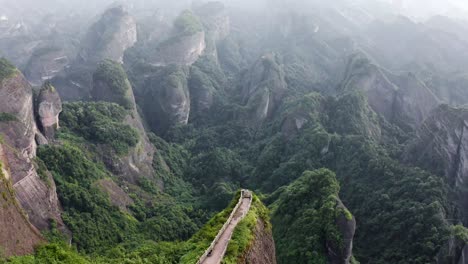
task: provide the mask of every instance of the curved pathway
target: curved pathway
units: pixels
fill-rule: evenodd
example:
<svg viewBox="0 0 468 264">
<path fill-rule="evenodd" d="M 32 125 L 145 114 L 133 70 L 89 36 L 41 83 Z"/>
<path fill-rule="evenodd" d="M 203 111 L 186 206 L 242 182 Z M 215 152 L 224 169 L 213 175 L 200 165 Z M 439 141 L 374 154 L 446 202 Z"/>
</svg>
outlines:
<svg viewBox="0 0 468 264">
<path fill-rule="evenodd" d="M 229 224 L 216 242 L 213 247 L 209 254 L 202 260 L 198 262 L 201 264 L 217 264 L 221 263 L 234 230 L 237 225 L 244 217 L 248 212 L 250 208 L 252 198 L 250 191 L 245 190 L 239 205 L 231 220 Z"/>
</svg>

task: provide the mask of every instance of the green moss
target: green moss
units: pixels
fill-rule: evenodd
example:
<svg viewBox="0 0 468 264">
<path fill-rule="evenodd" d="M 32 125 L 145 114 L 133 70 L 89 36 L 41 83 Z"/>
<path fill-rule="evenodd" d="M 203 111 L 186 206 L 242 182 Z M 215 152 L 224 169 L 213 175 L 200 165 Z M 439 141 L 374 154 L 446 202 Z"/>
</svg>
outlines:
<svg viewBox="0 0 468 264">
<path fill-rule="evenodd" d="M 0 122 L 9 122 L 18 121 L 17 117 L 13 114 L 4 112 L 0 112 Z"/>
<path fill-rule="evenodd" d="M 0 83 L 5 79 L 10 77 L 17 72 L 17 70 L 15 66 L 14 66 L 8 61 L 4 58 L 0 58 Z"/>
</svg>

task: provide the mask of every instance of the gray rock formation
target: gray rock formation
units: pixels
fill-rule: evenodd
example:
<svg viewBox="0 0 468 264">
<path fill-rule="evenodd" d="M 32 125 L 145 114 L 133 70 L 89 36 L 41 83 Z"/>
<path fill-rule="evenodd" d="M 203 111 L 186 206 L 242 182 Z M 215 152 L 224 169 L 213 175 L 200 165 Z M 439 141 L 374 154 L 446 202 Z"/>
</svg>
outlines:
<svg viewBox="0 0 468 264">
<path fill-rule="evenodd" d="M 0 191 L 3 195 L 0 199 L 0 244 L 2 248 L 2 257 L 8 257 L 14 255 L 23 255 L 33 253 L 35 247 L 44 241 L 40 233 L 28 220 L 17 201 L 11 183 L 10 172 L 10 168 L 8 163 L 8 159 L 4 150 L 6 147 L 0 142 Z"/>
<path fill-rule="evenodd" d="M 133 46 L 137 40 L 137 29 L 135 20 L 128 14 L 122 6 L 118 6 L 109 9 L 101 16 L 100 20 L 93 24 L 82 42 L 82 49 L 78 56 L 78 61 L 87 64 L 95 65 L 99 62 L 105 59 L 110 59 L 122 63 L 125 50 Z"/>
<path fill-rule="evenodd" d="M 269 54 L 261 57 L 252 67 L 249 71 L 245 72 L 241 78 L 242 82 L 240 90 L 240 101 L 242 105 L 246 106 L 247 110 L 247 119 L 252 123 L 256 124 L 272 117 L 273 114 L 277 109 L 285 96 L 287 85 L 285 80 L 284 71 L 273 54 Z"/>
<path fill-rule="evenodd" d="M 11 177 L 11 181 L 16 192 L 16 197 L 27 214 L 32 224 L 41 230 L 49 227 L 49 220 L 52 219 L 56 220 L 59 226 L 64 226 L 60 216 L 60 208 L 52 179 L 48 179 L 49 184 L 41 180 L 36 170 L 34 160 L 37 146 L 35 137 L 38 132 L 34 116 L 33 107 L 33 95 L 32 88 L 20 72 L 16 71 L 13 75 L 3 80 L 0 85 L 0 112 L 4 118 L 0 123 L 0 133 L 3 135 L 4 143 L 9 147 L 5 148 L 6 158 L 8 161 Z"/>
<path fill-rule="evenodd" d="M 150 127 L 155 131 L 159 133 L 163 133 L 169 128 L 174 125 L 184 125 L 188 123 L 191 108 L 190 95 L 187 79 L 188 77 L 188 68 L 173 65 L 162 69 L 147 81 L 145 91 L 143 91 L 142 106 L 146 119 Z"/>
<path fill-rule="evenodd" d="M 44 81 L 51 79 L 60 73 L 69 63 L 69 59 L 64 50 L 60 48 L 51 46 L 49 47 L 42 47 L 35 50 L 28 62 L 24 70 L 24 73 L 29 82 L 34 86 L 41 86 Z"/>
<path fill-rule="evenodd" d="M 416 133 L 416 138 L 409 145 L 405 152 L 404 159 L 408 162 L 429 170 L 436 174 L 445 176 L 448 182 L 458 195 L 458 201 L 459 209 L 464 219 L 464 223 L 468 223 L 468 193 L 466 189 L 468 182 L 468 109 L 464 108 L 454 108 L 446 105 L 442 105 L 433 111 L 432 115 L 423 123 Z"/>
<path fill-rule="evenodd" d="M 166 41 L 160 44 L 157 49 L 155 57 L 149 62 L 155 66 L 166 66 L 171 64 L 182 65 L 190 65 L 194 63 L 203 53 L 206 47 L 205 38 L 205 32 L 198 32 L 189 35 L 177 36 L 173 37 Z"/>
<path fill-rule="evenodd" d="M 341 92 L 344 93 L 351 91 L 362 91 L 366 94 L 369 104 L 375 112 L 385 117 L 388 121 L 396 124 L 406 129 L 413 129 L 418 127 L 419 125 L 439 103 L 438 99 L 424 83 L 420 81 L 412 74 L 397 76 L 385 71 L 373 64 L 366 58 L 360 55 L 354 55 L 350 60 L 347 67 L 344 80 L 341 85 Z"/>
<path fill-rule="evenodd" d="M 49 140 L 53 140 L 55 135 L 56 130 L 59 128 L 59 115 L 62 111 L 62 103 L 60 97 L 58 93 L 53 86 L 49 83 L 45 83 L 39 92 L 37 100 L 37 106 L 36 112 L 38 116 L 39 122 L 39 126 L 44 136 Z"/>
<path fill-rule="evenodd" d="M 107 59 L 123 63 L 124 52 L 131 47 L 137 42 L 137 29 L 135 20 L 128 14 L 122 6 L 119 6 L 108 9 L 97 22 L 92 25 L 81 43 L 81 49 L 77 57 L 66 70 L 57 75 L 51 82 L 57 89 L 62 99 L 66 101 L 89 100 L 91 96 L 90 93 L 93 83 L 93 73 L 100 62 Z"/>
<path fill-rule="evenodd" d="M 255 227 L 254 234 L 254 239 L 245 255 L 238 263 L 241 264 L 255 263 L 256 264 L 275 264 L 278 262 L 276 260 L 275 245 L 272 233 L 269 229 L 264 221 L 259 218 Z"/>
<path fill-rule="evenodd" d="M 191 11 L 185 10 L 175 19 L 172 31 L 169 38 L 158 44 L 157 48 L 147 61 L 154 66 L 166 66 L 172 64 L 187 66 L 192 64 L 202 55 L 206 48 L 205 33 L 203 26 L 199 18 L 192 13 Z"/>
</svg>

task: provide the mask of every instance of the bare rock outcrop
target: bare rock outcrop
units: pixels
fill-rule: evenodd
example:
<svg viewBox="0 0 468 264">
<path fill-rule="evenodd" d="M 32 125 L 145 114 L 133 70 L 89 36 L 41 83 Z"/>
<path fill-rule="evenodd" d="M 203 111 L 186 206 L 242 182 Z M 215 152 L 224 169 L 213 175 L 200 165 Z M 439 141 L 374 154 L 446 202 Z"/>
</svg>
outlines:
<svg viewBox="0 0 468 264">
<path fill-rule="evenodd" d="M 156 56 L 151 62 L 152 65 L 157 66 L 166 66 L 171 64 L 182 65 L 190 65 L 194 63 L 203 53 L 206 47 L 205 38 L 205 33 L 202 31 L 190 35 L 180 36 L 175 36 L 163 43 L 158 47 Z"/>
<path fill-rule="evenodd" d="M 439 105 L 439 100 L 424 83 L 417 79 L 415 75 L 409 74 L 396 76 L 386 71 L 371 63 L 368 59 L 361 55 L 353 55 L 348 63 L 344 79 L 341 85 L 341 92 L 344 93 L 351 91 L 361 91 L 365 93 L 368 99 L 369 104 L 374 111 L 386 118 L 387 121 L 394 123 L 405 129 L 409 130 L 417 128 L 424 119 L 429 116 L 430 112 Z"/>
<path fill-rule="evenodd" d="M 0 243 L 4 256 L 21 255 L 29 254 L 33 253 L 35 247 L 44 241 L 40 233 L 28 220 L 21 207 L 18 203 L 11 183 L 10 174 L 7 157 L 4 151 L 5 148 L 3 144 L 0 144 L 0 209 Z"/>
<path fill-rule="evenodd" d="M 142 94 L 142 107 L 148 123 L 151 129 L 159 133 L 163 133 L 172 126 L 177 125 L 184 125 L 188 123 L 189 118 L 191 111 L 191 106 L 190 93 L 188 85 L 188 77 L 189 73 L 186 67 L 171 65 L 162 69 L 156 74 L 147 80 L 145 90 Z"/>
<path fill-rule="evenodd" d="M 39 126 L 44 136 L 49 140 L 53 140 L 55 135 L 56 130 L 59 128 L 59 116 L 62 111 L 62 104 L 61 99 L 58 93 L 55 89 L 51 84 L 47 82 L 43 86 L 40 90 L 38 95 L 36 107 L 37 107 L 36 112 L 38 116 L 39 122 Z"/>
<path fill-rule="evenodd" d="M 173 64 L 187 66 L 192 64 L 202 55 L 206 48 L 205 33 L 203 26 L 199 18 L 190 11 L 187 10 L 182 12 L 174 22 L 172 33 L 170 34 L 169 38 L 159 44 L 154 53 L 149 59 L 149 63 L 155 66 L 165 66 Z"/>
<path fill-rule="evenodd" d="M 81 43 L 81 49 L 77 57 L 71 64 L 69 68 L 67 68 L 50 81 L 57 89 L 60 95 L 64 101 L 90 100 L 90 94 L 93 83 L 93 74 L 98 64 L 102 61 L 107 59 L 123 63 L 123 59 L 125 51 L 137 42 L 137 27 L 134 19 L 122 6 L 119 6 L 108 9 L 97 22 L 92 25 Z"/>
<path fill-rule="evenodd" d="M 260 264 L 277 264 L 276 257 L 275 244 L 271 230 L 266 226 L 267 224 L 262 219 L 258 219 L 255 227 L 254 234 L 254 238 L 252 243 L 245 255 L 238 263 L 241 264 L 247 264 L 251 263 Z"/>
<path fill-rule="evenodd" d="M 78 60 L 86 64 L 90 64 L 95 65 L 105 59 L 110 59 L 122 63 L 125 50 L 133 46 L 137 41 L 137 27 L 135 21 L 122 6 L 118 6 L 109 9 L 102 15 L 99 21 L 92 25 L 85 38 L 83 41 L 83 46 L 78 56 Z"/>
<path fill-rule="evenodd" d="M 35 139 L 38 131 L 34 116 L 33 105 L 33 93 L 31 87 L 24 77 L 18 70 L 14 69 L 13 73 L 1 81 L 0 86 L 0 112 L 2 117 L 0 123 L 0 134 L 2 134 L 4 144 L 8 146 L 5 150 L 5 157 L 9 164 L 10 178 L 16 193 L 16 197 L 28 216 L 32 224 L 41 230 L 49 228 L 49 220 L 53 218 L 59 225 L 63 224 L 60 214 L 60 208 L 52 179 L 50 178 L 45 182 L 41 179 L 36 169 L 34 159 L 36 155 L 37 145 Z"/>
<path fill-rule="evenodd" d="M 250 70 L 244 73 L 240 90 L 240 101 L 242 105 L 246 106 L 247 110 L 247 119 L 256 124 L 272 117 L 275 111 L 277 110 L 286 94 L 287 87 L 284 72 L 275 55 L 273 54 L 269 54 L 261 57 L 253 66 Z"/>
<path fill-rule="evenodd" d="M 53 78 L 61 72 L 69 63 L 69 59 L 65 51 L 59 47 L 49 46 L 44 47 L 40 47 L 34 51 L 25 68 L 24 71 L 25 76 L 28 80 L 33 86 L 41 86 L 44 81 L 49 80 Z"/>
</svg>

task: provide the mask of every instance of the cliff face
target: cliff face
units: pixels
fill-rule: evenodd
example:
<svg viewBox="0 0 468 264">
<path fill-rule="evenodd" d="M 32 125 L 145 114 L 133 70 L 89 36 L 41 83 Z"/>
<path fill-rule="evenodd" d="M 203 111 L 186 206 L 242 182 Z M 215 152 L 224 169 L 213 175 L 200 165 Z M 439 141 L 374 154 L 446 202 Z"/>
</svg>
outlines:
<svg viewBox="0 0 468 264">
<path fill-rule="evenodd" d="M 338 213 L 335 220 L 335 224 L 337 227 L 341 237 L 341 243 L 336 245 L 336 242 L 331 240 L 327 240 L 326 244 L 327 244 L 328 257 L 331 264 L 347 264 L 351 263 L 352 256 L 353 240 L 356 228 L 356 221 L 354 217 L 350 214 L 348 210 L 345 206 L 340 199 L 337 199 L 337 203 L 335 209 Z"/>
<path fill-rule="evenodd" d="M 271 231 L 271 230 L 266 227 L 267 223 L 265 223 L 262 219 L 258 219 L 255 228 L 253 241 L 250 247 L 246 253 L 244 258 L 237 263 L 244 264 L 254 263 L 257 264 L 276 264 L 276 258 L 275 245 Z"/>
<path fill-rule="evenodd" d="M 370 107 L 377 113 L 385 117 L 387 121 L 400 125 L 402 128 L 411 129 L 417 128 L 419 125 L 440 102 L 433 93 L 420 81 L 412 74 L 397 76 L 386 72 L 370 62 L 369 60 L 359 55 L 355 55 L 349 61 L 345 75 L 345 78 L 341 85 L 341 92 L 358 91 L 362 91 L 366 94 Z"/>
<path fill-rule="evenodd" d="M 107 60 L 99 65 L 93 79 L 94 79 L 92 92 L 94 100 L 101 101 L 113 102 L 121 105 L 128 110 L 129 114 L 125 117 L 125 123 L 136 129 L 139 136 L 139 141 L 136 147 L 133 148 L 128 155 L 121 157 L 102 153 L 106 164 L 115 174 L 122 176 L 127 180 L 134 183 L 138 178 L 153 175 L 152 163 L 155 150 L 152 144 L 150 143 L 137 108 L 132 88 L 124 71 L 119 63 Z"/>
<path fill-rule="evenodd" d="M 69 63 L 69 59 L 64 50 L 60 48 L 56 47 L 43 47 L 35 50 L 28 62 L 24 70 L 24 73 L 29 82 L 34 86 L 41 86 L 44 81 L 51 79 L 60 73 Z"/>
<path fill-rule="evenodd" d="M 142 107 L 147 121 L 150 127 L 155 131 L 159 133 L 163 133 L 169 128 L 174 125 L 183 125 L 187 124 L 191 110 L 190 92 L 188 86 L 188 69 L 184 67 L 172 65 L 159 70 L 157 74 L 148 79 L 145 85 L 145 89 L 142 93 Z"/>
<path fill-rule="evenodd" d="M 444 175 L 449 183 L 456 191 L 458 195 L 460 210 L 466 222 L 468 221 L 468 193 L 464 187 L 468 182 L 468 135 L 467 131 L 468 125 L 468 109 L 462 108 L 454 108 L 446 105 L 442 105 L 434 111 L 432 115 L 424 122 L 416 133 L 416 139 L 411 142 L 406 151 L 405 157 L 406 161 L 413 163 L 432 171 L 439 175 Z"/>
<path fill-rule="evenodd" d="M 248 119 L 254 123 L 261 122 L 272 117 L 273 114 L 279 106 L 284 98 L 287 87 L 283 70 L 277 61 L 274 55 L 269 54 L 264 56 L 258 61 L 253 66 L 248 72 L 244 73 L 243 80 L 240 91 L 240 96 L 241 104 L 247 107 L 248 114 L 247 112 Z"/>
<path fill-rule="evenodd" d="M 56 130 L 59 128 L 59 115 L 62 111 L 62 104 L 61 99 L 54 87 L 47 83 L 40 89 L 38 97 L 36 106 L 37 108 L 36 112 L 38 116 L 39 120 L 39 126 L 44 136 L 49 140 L 53 140 L 55 135 Z"/>
<path fill-rule="evenodd" d="M 153 60 L 151 60 L 151 64 L 155 66 L 166 66 L 171 64 L 182 65 L 190 65 L 194 63 L 203 53 L 206 47 L 205 38 L 205 33 L 202 31 L 188 35 L 182 36 L 176 36 L 162 43 L 158 48 L 155 56 Z"/>
<path fill-rule="evenodd" d="M 91 97 L 90 93 L 93 85 L 93 73 L 100 62 L 107 59 L 123 63 L 124 52 L 131 47 L 137 42 L 137 28 L 135 20 L 125 11 L 123 7 L 119 6 L 107 10 L 96 23 L 92 25 L 81 43 L 81 49 L 77 57 L 66 70 L 62 72 L 52 80 L 53 85 L 57 88 L 61 97 L 65 101 L 87 100 Z"/>
<path fill-rule="evenodd" d="M 133 46 L 137 40 L 137 29 L 135 20 L 126 12 L 122 6 L 118 6 L 107 10 L 97 22 L 93 25 L 91 27 L 83 41 L 83 46 L 78 56 L 78 60 L 85 63 L 94 65 L 105 59 L 109 59 L 123 63 L 123 56 L 126 49 Z"/>
<path fill-rule="evenodd" d="M 149 63 L 155 66 L 166 66 L 172 64 L 188 66 L 192 64 L 202 55 L 206 48 L 205 33 L 203 26 L 199 18 L 190 11 L 185 9 L 174 21 L 172 31 L 167 39 L 160 43 L 158 45 L 155 51 L 153 52 L 148 60 Z"/>
<path fill-rule="evenodd" d="M 30 254 L 34 251 L 34 247 L 44 241 L 37 229 L 31 225 L 18 203 L 15 197 L 13 188 L 9 178 L 8 161 L 4 149 L 4 145 L 0 143 L 0 191 L 1 195 L 0 200 L 0 205 L 2 209 L 0 211 L 0 244 L 2 247 L 2 254 L 6 256 Z"/>
<path fill-rule="evenodd" d="M 56 220 L 60 227 L 63 225 L 60 215 L 59 205 L 52 178 L 47 179 L 51 186 L 42 181 L 36 170 L 34 159 L 36 152 L 37 145 L 35 139 L 38 131 L 34 117 L 33 106 L 33 96 L 32 89 L 21 73 L 17 70 L 15 73 L 2 81 L 0 85 L 0 112 L 3 117 L 0 123 L 0 132 L 3 136 L 4 142 L 8 148 L 5 148 L 5 156 L 7 160 L 10 171 L 10 178 L 16 193 L 16 197 L 26 212 L 32 224 L 40 229 L 45 229 L 49 227 L 49 220 L 52 219 Z"/>
</svg>

